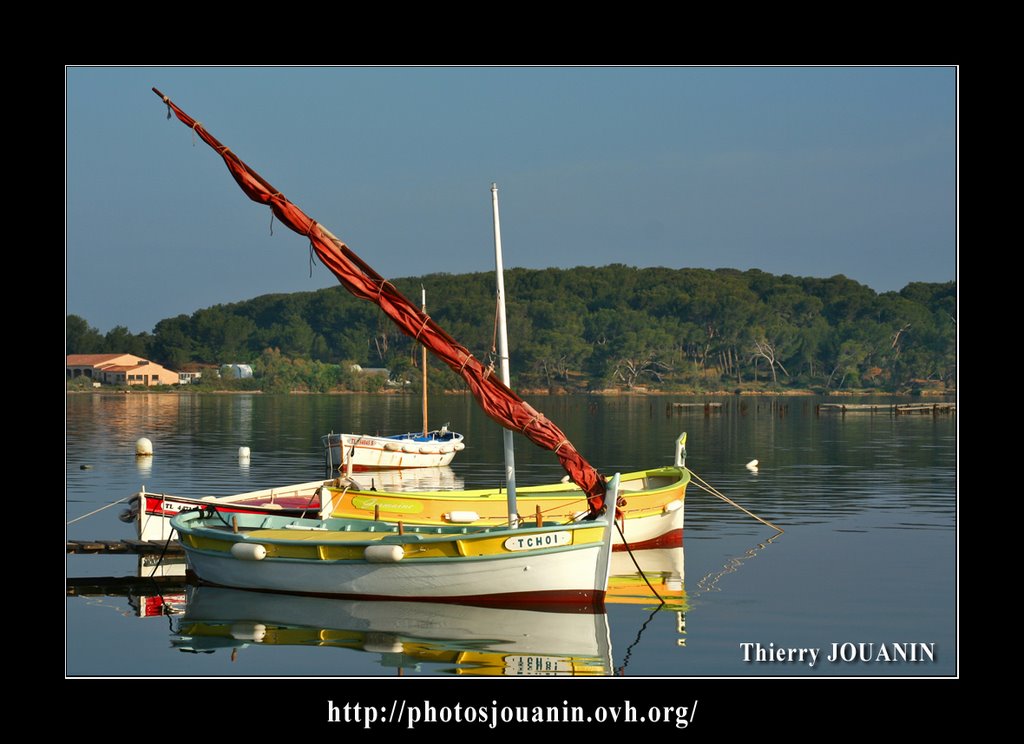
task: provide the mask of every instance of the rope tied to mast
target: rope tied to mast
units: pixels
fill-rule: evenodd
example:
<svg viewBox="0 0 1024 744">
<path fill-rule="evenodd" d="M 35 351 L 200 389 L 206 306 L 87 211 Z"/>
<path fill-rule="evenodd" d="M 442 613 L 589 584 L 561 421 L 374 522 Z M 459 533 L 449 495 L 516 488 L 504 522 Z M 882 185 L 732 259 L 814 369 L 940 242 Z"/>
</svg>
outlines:
<svg viewBox="0 0 1024 744">
<path fill-rule="evenodd" d="M 430 316 L 424 313 L 423 321 L 419 329 L 413 339 L 414 341 L 418 341 L 420 335 L 426 327 L 430 320 Z"/>
</svg>

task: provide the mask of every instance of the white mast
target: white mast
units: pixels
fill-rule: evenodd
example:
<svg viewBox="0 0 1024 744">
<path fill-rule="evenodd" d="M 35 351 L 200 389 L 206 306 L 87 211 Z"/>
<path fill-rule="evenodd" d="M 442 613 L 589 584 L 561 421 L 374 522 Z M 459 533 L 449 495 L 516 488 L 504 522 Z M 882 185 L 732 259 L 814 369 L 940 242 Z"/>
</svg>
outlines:
<svg viewBox="0 0 1024 744">
<path fill-rule="evenodd" d="M 427 371 L 427 348 L 424 344 L 422 347 L 422 412 L 423 428 L 422 434 L 425 438 L 428 433 L 428 412 Z M 426 313 L 426 298 L 425 288 L 421 284 L 422 299 L 421 310 Z"/>
<path fill-rule="evenodd" d="M 506 386 L 510 386 L 509 356 L 505 304 L 505 297 L 498 200 L 498 189 L 495 182 L 491 184 L 497 288 L 498 352 L 500 364 L 501 380 Z M 503 428 L 504 455 L 505 463 L 509 526 L 518 527 L 518 518 L 516 500 L 515 467 L 513 432 Z"/>
</svg>

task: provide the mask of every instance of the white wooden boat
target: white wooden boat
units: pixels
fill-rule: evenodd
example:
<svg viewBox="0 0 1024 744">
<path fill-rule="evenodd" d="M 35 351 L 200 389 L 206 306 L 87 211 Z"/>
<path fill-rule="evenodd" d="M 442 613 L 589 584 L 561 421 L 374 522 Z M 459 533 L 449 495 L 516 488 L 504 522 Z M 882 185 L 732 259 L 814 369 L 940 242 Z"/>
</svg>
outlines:
<svg viewBox="0 0 1024 744">
<path fill-rule="evenodd" d="M 603 605 L 611 557 L 612 525 L 605 519 L 528 527 L 506 528 L 410 525 L 334 518 L 323 520 L 256 514 L 224 514 L 214 510 L 183 511 L 171 520 L 193 570 L 203 582 L 226 587 L 343 598 L 416 600 L 502 606 L 529 605 Z M 615 475 L 608 487 L 609 494 L 617 494 L 618 479 Z"/>
<path fill-rule="evenodd" d="M 345 470 L 350 462 L 353 470 L 359 471 L 369 470 L 442 467 L 450 464 L 457 453 L 464 449 L 463 435 L 449 431 L 444 426 L 442 429 L 385 436 L 331 433 L 322 437 L 328 468 Z"/>
</svg>

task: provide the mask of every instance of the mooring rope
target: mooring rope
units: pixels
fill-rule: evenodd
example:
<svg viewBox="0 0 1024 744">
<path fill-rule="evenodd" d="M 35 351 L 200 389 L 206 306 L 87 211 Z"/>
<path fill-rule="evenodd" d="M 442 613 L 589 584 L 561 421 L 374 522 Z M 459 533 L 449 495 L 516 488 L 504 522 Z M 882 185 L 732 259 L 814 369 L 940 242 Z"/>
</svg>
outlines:
<svg viewBox="0 0 1024 744">
<path fill-rule="evenodd" d="M 690 468 L 691 477 L 695 480 L 697 486 L 703 490 L 717 497 L 753 518 L 780 533 L 785 531 L 776 525 L 760 517 L 727 497 L 705 481 Z"/>
<path fill-rule="evenodd" d="M 640 628 L 637 633 L 636 637 L 627 649 L 625 653 L 621 664 L 618 670 L 618 676 L 625 676 L 625 670 L 629 663 L 634 647 L 639 643 L 644 632 L 657 613 L 662 610 L 664 606 L 664 601 L 661 606 L 655 607 L 647 619 Z"/>
<path fill-rule="evenodd" d="M 779 536 L 780 532 L 744 552 L 742 556 L 729 557 L 722 568 L 708 573 L 695 583 L 696 590 L 690 594 L 691 598 L 699 597 L 703 594 L 718 590 L 717 583 L 726 575 L 736 572 L 749 560 L 757 556 Z"/>
<path fill-rule="evenodd" d="M 638 573 L 643 579 L 661 605 L 665 605 L 666 603 L 656 590 L 638 564 L 628 543 L 625 538 L 618 521 L 613 519 L 617 530 L 623 542 L 624 548 L 629 555 Z"/>
<path fill-rule="evenodd" d="M 151 580 L 153 578 L 162 563 L 174 534 L 175 530 L 172 530 L 167 539 L 150 575 Z M 161 601 L 163 600 L 162 593 L 161 596 Z"/>
<path fill-rule="evenodd" d="M 66 526 L 70 525 L 87 517 L 95 514 L 106 509 L 127 501 L 135 497 L 134 496 L 125 497 L 86 514 L 66 522 Z"/>
</svg>

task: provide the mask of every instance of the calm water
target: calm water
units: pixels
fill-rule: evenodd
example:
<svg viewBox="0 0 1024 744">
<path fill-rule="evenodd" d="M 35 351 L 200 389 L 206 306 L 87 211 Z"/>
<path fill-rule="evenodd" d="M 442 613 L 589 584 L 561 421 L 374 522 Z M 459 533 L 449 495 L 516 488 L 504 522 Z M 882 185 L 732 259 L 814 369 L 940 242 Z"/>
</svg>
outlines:
<svg viewBox="0 0 1024 744">
<path fill-rule="evenodd" d="M 625 577 L 605 616 L 579 616 L 380 603 L 268 598 L 247 593 L 124 580 L 154 572 L 131 556 L 67 556 L 66 669 L 69 676 L 170 676 L 544 674 L 612 674 L 628 676 L 945 676 L 957 673 L 957 425 L 953 416 L 815 415 L 815 399 L 725 399 L 721 413 L 667 410 L 674 398 L 531 397 L 530 402 L 558 423 L 588 459 L 606 473 L 671 464 L 674 436 L 688 431 L 688 467 L 743 506 L 786 529 L 782 536 L 694 486 L 687 492 L 685 548 L 638 555 L 668 603 L 660 609 L 644 585 Z M 413 397 L 190 395 L 74 395 L 67 398 L 66 520 L 71 520 L 129 495 L 140 487 L 192 495 L 225 494 L 317 478 L 324 472 L 318 437 L 331 430 L 390 433 L 419 428 L 419 401 Z M 501 430 L 481 414 L 467 395 L 432 400 L 432 425 L 449 422 L 468 442 L 444 477 L 466 487 L 492 485 L 501 478 Z M 121 504 L 66 526 L 68 539 L 132 538 L 134 528 L 118 520 Z M 516 447 L 519 483 L 551 482 L 563 476 L 553 456 L 520 439 Z M 744 642 L 764 648 L 820 649 L 818 663 L 744 661 Z M 895 644 L 926 644 L 934 658 L 923 663 L 876 661 Z M 873 661 L 826 661 L 834 643 L 859 655 L 862 642 Z M 154 441 L 155 457 L 137 462 L 133 442 L 143 435 Z M 236 449 L 249 445 L 252 461 L 240 465 Z M 761 465 L 756 475 L 743 466 L 756 457 Z M 636 573 L 630 564 L 620 561 L 615 573 Z"/>
</svg>

